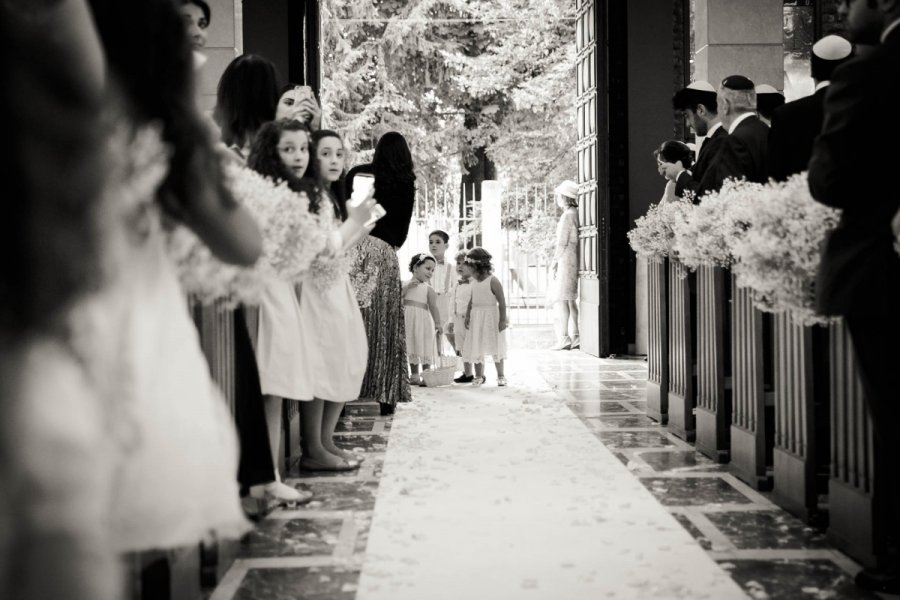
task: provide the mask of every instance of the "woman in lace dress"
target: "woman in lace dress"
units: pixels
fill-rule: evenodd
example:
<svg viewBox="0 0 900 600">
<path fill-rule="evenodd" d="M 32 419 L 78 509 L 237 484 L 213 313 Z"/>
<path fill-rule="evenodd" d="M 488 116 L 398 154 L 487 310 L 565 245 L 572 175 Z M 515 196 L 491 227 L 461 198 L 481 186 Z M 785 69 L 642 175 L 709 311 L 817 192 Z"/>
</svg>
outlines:
<svg viewBox="0 0 900 600">
<path fill-rule="evenodd" d="M 578 235 L 577 184 L 567 179 L 555 188 L 557 205 L 564 210 L 557 225 L 556 244 L 552 264 L 553 277 L 550 298 L 555 305 L 557 314 L 557 343 L 552 349 L 557 350 L 577 349 L 580 345 L 577 301 L 578 297 Z"/>
</svg>

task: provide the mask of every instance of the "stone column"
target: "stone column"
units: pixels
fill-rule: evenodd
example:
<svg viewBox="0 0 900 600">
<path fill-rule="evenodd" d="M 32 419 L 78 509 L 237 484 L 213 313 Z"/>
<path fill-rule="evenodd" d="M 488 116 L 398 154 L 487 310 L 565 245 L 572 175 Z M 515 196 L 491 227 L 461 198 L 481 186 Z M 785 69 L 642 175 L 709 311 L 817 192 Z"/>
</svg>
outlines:
<svg viewBox="0 0 900 600">
<path fill-rule="evenodd" d="M 505 271 L 503 269 L 504 250 L 501 226 L 502 192 L 502 185 L 499 181 L 491 180 L 484 180 L 481 185 L 481 217 L 482 245 L 492 256 L 495 275 L 506 285 Z"/>
<path fill-rule="evenodd" d="M 695 49 L 694 80 L 705 80 L 716 86 L 728 75 L 743 74 L 757 84 L 767 83 L 778 89 L 782 89 L 784 78 L 783 55 L 783 0 L 696 0 L 694 19 Z"/>
<path fill-rule="evenodd" d="M 205 111 L 211 111 L 215 105 L 216 91 L 220 77 L 229 63 L 242 52 L 241 0 L 209 0 L 211 11 L 211 20 L 208 30 L 207 46 L 202 52 L 208 59 L 202 68 L 198 80 L 198 90 L 200 106 Z"/>
</svg>

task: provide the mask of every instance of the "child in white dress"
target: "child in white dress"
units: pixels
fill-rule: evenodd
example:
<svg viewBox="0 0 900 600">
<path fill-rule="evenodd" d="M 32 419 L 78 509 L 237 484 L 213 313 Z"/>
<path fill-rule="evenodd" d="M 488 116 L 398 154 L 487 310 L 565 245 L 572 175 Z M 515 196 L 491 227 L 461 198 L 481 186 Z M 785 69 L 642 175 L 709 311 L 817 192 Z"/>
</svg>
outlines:
<svg viewBox="0 0 900 600">
<path fill-rule="evenodd" d="M 508 325 L 504 292 L 500 281 L 492 275 L 491 255 L 483 248 L 475 247 L 468 252 L 462 271 L 472 279 L 472 288 L 471 299 L 467 313 L 465 323 L 467 330 L 463 353 L 463 360 L 475 364 L 475 378 L 471 385 L 480 386 L 485 383 L 484 370 L 484 356 L 492 356 L 497 372 L 497 386 L 506 386 L 507 382 L 504 373 L 504 361 L 507 355 L 506 330 Z"/>
<path fill-rule="evenodd" d="M 445 255 L 449 240 L 449 236 L 445 231 L 435 230 L 430 233 L 428 239 L 430 255 L 434 257 L 435 263 L 434 272 L 431 281 L 431 286 L 437 294 L 437 304 L 440 317 L 439 323 L 443 324 L 452 318 L 451 301 L 450 295 L 454 284 L 454 266 L 445 260 Z"/>
<path fill-rule="evenodd" d="M 460 357 L 465 344 L 466 334 L 465 317 L 471 297 L 472 290 L 470 277 L 466 275 L 463 267 L 468 252 L 464 250 L 457 253 L 455 259 L 457 272 L 459 279 L 452 289 L 450 306 L 451 314 L 445 327 L 449 338 L 452 333 L 453 346 Z M 472 372 L 472 364 L 464 361 L 463 365 L 464 369 L 462 375 L 453 380 L 457 383 L 471 383 L 474 379 Z"/>
<path fill-rule="evenodd" d="M 437 305 L 437 293 L 427 284 L 434 274 L 435 258 L 423 252 L 412 257 L 409 268 L 414 277 L 403 287 L 403 298 L 407 353 L 411 374 L 410 385 L 424 385 L 419 373 L 420 369 L 426 370 L 436 361 L 437 351 L 437 338 L 442 332 L 440 317 Z"/>
</svg>

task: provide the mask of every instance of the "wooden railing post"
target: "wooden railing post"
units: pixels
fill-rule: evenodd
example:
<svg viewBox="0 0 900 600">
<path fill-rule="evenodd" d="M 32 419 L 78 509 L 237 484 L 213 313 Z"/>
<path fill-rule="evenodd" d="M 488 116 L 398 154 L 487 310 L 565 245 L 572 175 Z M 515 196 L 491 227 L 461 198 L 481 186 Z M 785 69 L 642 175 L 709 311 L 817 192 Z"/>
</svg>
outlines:
<svg viewBox="0 0 900 600">
<path fill-rule="evenodd" d="M 718 462 L 727 462 L 730 454 L 731 390 L 726 388 L 725 381 L 730 374 L 729 354 L 731 349 L 730 336 L 730 314 L 728 308 L 730 280 L 726 286 L 726 271 L 718 267 L 700 266 L 697 273 L 697 399 L 696 422 L 696 446 L 698 451 Z"/>
<path fill-rule="evenodd" d="M 732 274 L 732 361 L 733 383 L 733 412 L 731 430 L 731 469 L 738 478 L 759 489 L 766 488 L 771 484 L 767 474 L 766 450 L 772 443 L 766 438 L 764 339 L 764 321 L 762 312 L 753 306 L 750 289 L 738 286 Z"/>
<path fill-rule="evenodd" d="M 668 419 L 668 336 L 667 313 L 667 260 L 662 258 L 647 258 L 648 270 L 648 380 L 646 388 L 647 406 L 647 415 L 662 424 L 666 424 Z"/>
<path fill-rule="evenodd" d="M 823 394 L 827 394 L 827 386 L 821 386 L 824 373 L 815 373 L 814 352 L 814 327 L 796 324 L 789 314 L 783 313 L 774 316 L 775 328 L 774 348 L 775 362 L 774 376 L 776 408 L 774 462 L 774 499 L 776 503 L 804 520 L 808 520 L 816 513 L 818 502 L 817 465 L 819 461 L 816 431 L 816 400 Z"/>
<path fill-rule="evenodd" d="M 695 420 L 694 416 L 695 398 L 694 373 L 694 340 L 692 310 L 691 283 L 696 279 L 677 258 L 669 258 L 668 329 L 668 363 L 669 369 L 668 384 L 668 429 L 677 436 L 687 441 L 693 441 L 695 436 Z"/>
<path fill-rule="evenodd" d="M 851 340 L 844 323 L 836 323 L 830 327 L 831 407 L 831 477 L 829 483 L 829 518 L 828 539 L 834 546 L 865 566 L 874 566 L 876 554 L 884 541 L 876 525 L 877 513 L 873 499 L 875 471 L 874 432 L 858 374 Z"/>
</svg>

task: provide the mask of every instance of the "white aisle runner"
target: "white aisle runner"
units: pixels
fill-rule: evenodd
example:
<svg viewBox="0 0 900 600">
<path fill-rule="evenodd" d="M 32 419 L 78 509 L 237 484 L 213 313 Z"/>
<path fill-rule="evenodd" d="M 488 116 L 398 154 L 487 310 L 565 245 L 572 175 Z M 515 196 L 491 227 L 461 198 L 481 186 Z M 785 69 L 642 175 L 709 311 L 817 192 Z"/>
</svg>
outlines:
<svg viewBox="0 0 900 600">
<path fill-rule="evenodd" d="M 399 406 L 393 424 L 356 600 L 511 600 L 515 599 L 590 600 L 608 598 L 707 598 L 721 600 L 746 596 L 610 451 L 606 449 L 527 364 L 519 363 L 510 388 L 457 386 L 453 388 L 415 389 L 413 403 Z"/>
</svg>

